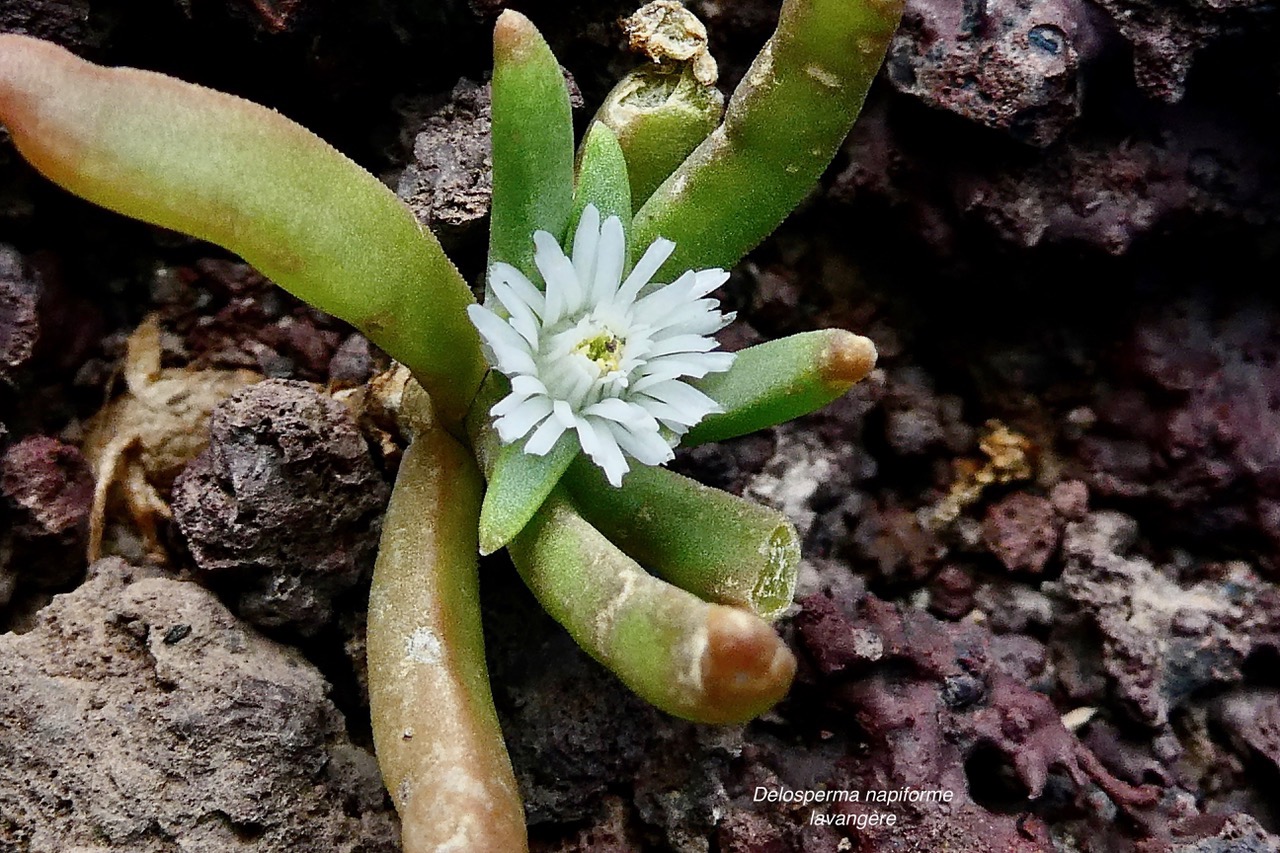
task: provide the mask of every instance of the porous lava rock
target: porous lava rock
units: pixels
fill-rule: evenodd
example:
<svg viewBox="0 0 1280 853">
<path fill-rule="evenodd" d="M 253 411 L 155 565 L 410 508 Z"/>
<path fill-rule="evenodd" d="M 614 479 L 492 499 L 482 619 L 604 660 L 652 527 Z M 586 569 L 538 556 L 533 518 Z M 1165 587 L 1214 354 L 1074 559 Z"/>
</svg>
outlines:
<svg viewBox="0 0 1280 853">
<path fill-rule="evenodd" d="M 1201 691 L 1241 682 L 1245 660 L 1263 649 L 1275 650 L 1280 642 L 1280 595 L 1243 562 L 1199 567 L 1195 574 L 1174 566 L 1157 566 L 1141 555 L 1130 553 L 1140 534 L 1135 520 L 1114 511 L 1094 512 L 1080 522 L 1067 525 L 1063 540 L 1064 574 L 1044 589 L 1069 603 L 1069 609 L 1058 617 L 1058 632 L 1098 638 L 1101 665 L 1121 705 L 1135 721 L 1154 727 L 1164 725 L 1172 713 Z"/>
<path fill-rule="evenodd" d="M 19 584 L 41 590 L 61 590 L 82 575 L 94 484 L 88 463 L 77 448 L 50 436 L 34 435 L 25 437 L 6 448 L 0 458 L 0 606 L 8 601 Z"/>
<path fill-rule="evenodd" d="M 305 849 L 338 853 L 393 853 L 399 850 L 398 830 L 372 756 L 349 741 L 342 715 L 326 697 L 328 683 L 299 653 L 263 638 L 236 618 L 206 589 L 108 559 L 95 564 L 86 583 L 43 609 L 27 633 L 0 635 L 0 849 L 34 853 L 81 851 L 132 853 L 277 853 Z"/>
<path fill-rule="evenodd" d="M 1089 469 L 1092 490 L 1138 509 L 1155 510 L 1157 518 L 1176 523 L 1180 536 L 1194 536 L 1219 547 L 1237 542 L 1245 555 L 1257 553 L 1266 565 L 1280 566 L 1280 422 L 1280 310 L 1261 298 L 1226 300 L 1195 293 L 1142 311 L 1115 357 L 1118 380 L 1102 391 L 1097 402 L 1098 428 L 1082 440 L 1079 452 Z"/>
<path fill-rule="evenodd" d="M 38 305 L 40 292 L 38 282 L 18 252 L 0 244 L 0 383 L 11 383 L 15 381 L 16 371 L 32 357 L 39 336 Z"/>
<path fill-rule="evenodd" d="M 947 110 L 974 122 L 1006 132 L 1018 140 L 1042 147 L 1056 140 L 1081 114 L 1081 65 L 1099 47 L 1085 7 L 1076 0 L 1029 2 L 1025 0 L 992 0 L 982 3 L 959 3 L 952 0 L 913 0 L 907 7 L 902 24 L 891 45 L 886 69 L 888 78 L 896 88 L 935 107 Z"/>
<path fill-rule="evenodd" d="M 1001 764 L 1030 801 L 1044 795 L 1052 773 L 1063 773 L 1071 780 L 1080 803 L 1099 793 L 1123 809 L 1140 809 L 1154 802 L 1155 790 L 1131 786 L 1113 777 L 1062 723 L 1049 698 L 1034 692 L 995 662 L 989 634 L 977 625 L 943 623 L 926 614 L 864 594 L 850 601 L 815 594 L 803 600 L 796 621 L 798 638 L 826 698 L 835 713 L 848 714 L 856 724 L 848 758 L 835 760 L 828 773 L 835 777 L 811 776 L 798 786 L 784 769 L 767 784 L 864 791 L 911 789 L 950 792 L 945 802 L 905 799 L 895 804 L 837 803 L 788 809 L 791 823 L 815 824 L 806 811 L 817 808 L 831 815 L 897 814 L 897 824 L 859 828 L 851 850 L 918 849 L 1052 851 L 1047 825 L 1029 815 L 1003 814 L 980 801 L 974 774 L 997 773 Z"/>
<path fill-rule="evenodd" d="M 1098 4 L 1132 46 L 1134 75 L 1138 84 L 1149 94 L 1167 101 L 1178 101 L 1184 94 L 1188 75 L 1199 53 L 1228 36 L 1239 35 L 1248 31 L 1263 32 L 1276 24 L 1275 7 L 1261 0 L 1097 0 Z"/>
<path fill-rule="evenodd" d="M 257 625 L 272 627 L 286 626 L 304 634 L 314 633 L 332 620 L 336 599 L 366 581 L 371 572 L 389 490 L 354 419 L 343 405 L 300 381 L 270 380 L 239 391 L 214 410 L 210 426 L 210 446 L 177 478 L 172 502 L 175 517 L 200 571 L 213 582 L 232 577 L 237 613 Z"/>
<path fill-rule="evenodd" d="M 491 122 L 490 87 L 463 78 L 447 97 L 438 99 L 424 106 L 412 138 L 412 158 L 397 179 L 396 193 L 409 206 L 423 226 L 429 228 L 448 245 L 454 244 L 488 215 L 492 191 Z"/>
</svg>

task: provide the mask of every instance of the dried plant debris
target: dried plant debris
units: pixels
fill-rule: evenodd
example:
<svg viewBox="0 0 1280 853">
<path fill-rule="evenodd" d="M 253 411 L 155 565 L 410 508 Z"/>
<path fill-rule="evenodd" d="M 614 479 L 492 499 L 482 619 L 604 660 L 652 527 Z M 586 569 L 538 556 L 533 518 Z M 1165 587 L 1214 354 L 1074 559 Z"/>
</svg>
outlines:
<svg viewBox="0 0 1280 853">
<path fill-rule="evenodd" d="M 986 490 L 992 487 L 1030 479 L 1034 476 L 1033 459 L 1033 444 L 1029 439 L 995 419 L 984 424 L 984 433 L 978 443 L 985 460 L 981 462 L 965 459 L 957 460 L 957 476 L 948 493 L 932 508 L 929 518 L 930 525 L 940 530 L 953 523 L 971 506 L 980 501 Z"/>
<path fill-rule="evenodd" d="M 161 329 L 155 317 L 148 317 L 129 338 L 123 369 L 127 390 L 87 422 L 83 448 L 96 479 L 88 549 L 89 561 L 99 558 L 113 492 L 129 517 L 129 526 L 141 536 L 147 558 L 163 563 L 168 559 L 156 526 L 173 516 L 164 496 L 186 464 L 196 457 L 208 444 L 208 420 L 215 406 L 237 390 L 262 378 L 255 373 L 240 370 L 161 368 Z"/>
<path fill-rule="evenodd" d="M 19 851 L 92 850 L 102 853 L 169 853 L 173 851 L 295 851 L 303 838 L 308 849 L 354 853 L 392 853 L 399 850 L 397 825 L 371 754 L 350 742 L 342 715 L 326 697 L 328 686 L 317 670 L 297 653 L 261 637 L 230 614 L 209 591 L 110 559 L 95 564 L 86 583 L 42 610 L 29 632 L 0 636 L 0 849 Z"/>
<path fill-rule="evenodd" d="M 666 66 L 687 64 L 698 83 L 704 86 L 714 86 L 718 78 L 717 63 L 708 50 L 707 30 L 701 21 L 681 3 L 674 0 L 656 0 L 643 6 L 621 24 L 630 50 L 643 55 L 656 64 Z"/>
<path fill-rule="evenodd" d="M 175 517 L 199 570 L 213 582 L 233 587 L 239 615 L 257 625 L 289 628 L 308 635 L 332 621 L 336 600 L 369 580 L 389 487 L 351 413 L 340 403 L 301 382 L 270 380 L 238 391 L 214 411 L 210 427 L 210 446 L 177 478 L 173 499 Z"/>
</svg>

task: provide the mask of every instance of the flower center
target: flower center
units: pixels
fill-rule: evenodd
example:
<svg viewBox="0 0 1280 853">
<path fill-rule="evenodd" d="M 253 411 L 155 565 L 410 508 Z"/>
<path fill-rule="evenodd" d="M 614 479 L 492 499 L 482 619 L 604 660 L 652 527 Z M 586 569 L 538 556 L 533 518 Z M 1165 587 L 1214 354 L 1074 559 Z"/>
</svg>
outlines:
<svg viewBox="0 0 1280 853">
<path fill-rule="evenodd" d="M 570 351 L 576 354 L 582 355 L 595 364 L 601 375 L 606 375 L 618 371 L 620 367 L 624 341 L 608 329 L 602 329 L 597 334 L 583 339 Z"/>
</svg>

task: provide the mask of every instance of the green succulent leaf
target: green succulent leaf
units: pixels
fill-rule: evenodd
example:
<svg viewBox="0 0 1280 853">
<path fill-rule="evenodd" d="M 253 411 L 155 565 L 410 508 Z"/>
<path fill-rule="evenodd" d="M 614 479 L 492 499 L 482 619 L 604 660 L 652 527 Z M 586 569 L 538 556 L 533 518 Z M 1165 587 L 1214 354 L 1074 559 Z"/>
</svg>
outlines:
<svg viewBox="0 0 1280 853">
<path fill-rule="evenodd" d="M 115 211 L 216 243 L 240 255 L 273 281 L 313 305 L 348 321 L 415 373 L 445 419 L 454 423 L 462 417 L 485 371 L 478 335 L 465 314 L 473 299 L 468 287 L 435 239 L 382 183 L 309 131 L 273 111 L 244 100 L 155 73 L 94 65 L 51 43 L 16 35 L 0 35 L 0 117 L 22 154 L 43 174 L 77 195 Z"/>
<path fill-rule="evenodd" d="M 869 339 L 841 329 L 829 329 L 803 333 L 768 342 L 739 351 L 732 367 L 724 373 L 710 375 L 692 383 L 719 403 L 726 411 L 709 416 L 690 430 L 682 442 L 687 446 L 736 437 L 770 427 L 816 411 L 844 394 L 851 386 L 865 377 L 875 365 L 877 351 Z"/>
<path fill-rule="evenodd" d="M 596 123 L 589 128 L 580 150 L 574 205 L 570 237 L 584 209 L 590 204 L 596 207 L 602 220 L 618 215 L 627 239 L 628 257 L 633 253 L 630 238 L 632 214 L 630 188 L 625 157 L 614 133 L 606 126 Z M 571 242 L 566 248 L 567 255 L 571 250 Z"/>
<path fill-rule="evenodd" d="M 370 706 L 374 741 L 385 783 L 400 816 L 405 851 L 436 850 L 464 838 L 472 850 L 527 851 L 522 802 L 503 739 L 487 676 L 480 608 L 476 532 L 482 480 L 470 452 L 432 421 L 430 407 L 420 389 L 410 383 L 404 394 L 398 420 L 413 436 L 401 462 L 385 518 L 370 592 L 367 637 Z M 438 785 L 442 773 L 469 781 L 466 785 Z"/>
<path fill-rule="evenodd" d="M 731 268 L 743 255 L 771 233 L 811 190 L 849 132 L 882 61 L 902 13 L 903 0 L 786 0 L 782 7 L 777 29 L 751 66 L 731 99 L 723 122 L 647 200 L 635 216 L 636 245 L 646 245 L 658 236 L 676 241 L 677 249 L 664 267 L 669 274 L 709 267 Z"/>
<path fill-rule="evenodd" d="M 494 460 L 480 516 L 479 539 L 481 554 L 488 555 L 504 547 L 522 530 L 549 495 L 580 451 L 575 435 L 567 431 L 549 452 L 541 457 L 524 452 L 526 439 L 501 447 Z"/>
<path fill-rule="evenodd" d="M 638 209 L 654 191 L 719 124 L 724 108 L 724 97 L 715 86 L 698 83 L 690 67 L 675 72 L 643 67 L 627 74 L 609 93 L 596 113 L 595 121 L 610 128 L 616 136 L 626 158 L 633 207 Z"/>
<path fill-rule="evenodd" d="M 558 621 L 587 653 L 607 667 L 638 695 L 668 713 L 698 722 L 719 723 L 742 722 L 763 713 L 786 693 L 795 671 L 795 659 L 768 624 L 747 610 L 704 601 L 645 572 L 575 511 L 568 498 L 558 488 L 508 548 L 513 560 L 524 581 L 550 615 Z"/>
<path fill-rule="evenodd" d="M 573 210 L 574 140 L 569 92 L 561 68 L 542 36 L 527 17 L 508 9 L 499 16 L 494 30 L 494 68 L 492 82 L 492 137 L 493 184 L 489 264 L 502 261 L 513 265 L 536 283 L 542 281 L 533 263 L 534 247 L 531 237 L 536 230 L 546 230 L 562 243 Z"/>
</svg>

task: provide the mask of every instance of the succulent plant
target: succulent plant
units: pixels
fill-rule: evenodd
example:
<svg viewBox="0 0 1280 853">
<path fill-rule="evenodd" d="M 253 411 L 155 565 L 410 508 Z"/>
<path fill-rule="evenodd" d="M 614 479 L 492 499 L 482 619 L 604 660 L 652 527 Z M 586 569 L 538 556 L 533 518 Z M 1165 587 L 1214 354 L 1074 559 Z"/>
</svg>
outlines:
<svg viewBox="0 0 1280 853">
<path fill-rule="evenodd" d="M 730 354 L 715 352 L 712 334 L 730 320 L 708 296 L 742 256 L 772 231 L 812 188 L 850 130 L 901 14 L 901 0 L 785 0 L 777 29 L 726 105 L 708 80 L 709 57 L 636 71 L 610 95 L 576 151 L 568 91 L 558 62 L 529 19 L 508 10 L 495 24 L 493 82 L 493 198 L 485 299 L 482 305 L 434 238 L 382 183 L 305 129 L 265 107 L 151 72 L 95 66 L 54 45 L 24 36 L 0 35 L 0 118 L 20 151 L 37 169 L 75 194 L 127 215 L 212 241 L 242 256 L 283 288 L 356 326 L 413 374 L 397 391 L 402 426 L 410 438 L 388 509 L 369 606 L 369 687 L 377 752 L 404 827 L 405 850 L 515 850 L 525 845 L 521 802 L 489 692 L 479 617 L 477 555 L 505 547 L 528 587 L 583 648 L 659 709 L 688 719 L 719 723 L 749 720 L 777 702 L 789 687 L 796 661 L 770 625 L 790 603 L 800 553 L 795 530 L 781 514 L 654 466 L 672 457 L 672 447 L 734 437 L 805 414 L 833 400 L 870 371 L 876 354 L 869 341 L 843 329 L 805 333 Z"/>
</svg>

